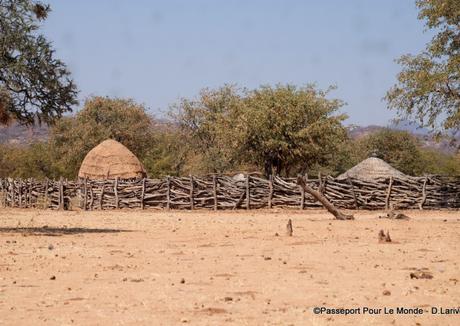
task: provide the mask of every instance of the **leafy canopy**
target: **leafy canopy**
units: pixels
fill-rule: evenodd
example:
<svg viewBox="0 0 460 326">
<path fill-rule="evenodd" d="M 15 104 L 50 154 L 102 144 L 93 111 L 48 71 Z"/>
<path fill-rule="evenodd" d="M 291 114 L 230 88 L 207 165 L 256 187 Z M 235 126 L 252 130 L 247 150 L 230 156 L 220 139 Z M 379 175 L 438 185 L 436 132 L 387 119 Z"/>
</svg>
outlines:
<svg viewBox="0 0 460 326">
<path fill-rule="evenodd" d="M 77 92 L 76 87 L 65 64 L 55 57 L 55 53 L 50 44 L 38 31 L 39 25 L 47 16 L 50 10 L 49 6 L 30 0 L 0 0 L 0 124 L 5 124 L 14 119 L 25 124 L 33 124 L 37 118 L 39 122 L 51 123 L 64 114 L 71 111 L 73 105 L 77 103 L 76 98 Z"/>
<path fill-rule="evenodd" d="M 338 109 L 344 104 L 341 100 L 327 98 L 329 91 L 323 91 L 316 89 L 314 85 L 298 88 L 292 85 L 278 85 L 274 87 L 264 86 L 249 93 L 245 103 L 247 108 L 243 115 L 246 126 L 245 148 L 249 151 L 248 157 L 255 163 L 262 167 L 266 175 L 284 173 L 288 175 L 295 173 L 306 173 L 313 165 L 323 163 L 332 158 L 340 145 L 347 137 L 346 130 L 341 123 L 347 118 L 345 114 L 337 114 Z"/>
<path fill-rule="evenodd" d="M 245 94 L 234 86 L 227 85 L 215 90 L 203 89 L 196 100 L 184 99 L 171 107 L 170 115 L 175 123 L 181 130 L 194 159 L 193 166 L 187 168 L 202 173 L 219 173 L 236 168 L 240 162 L 241 156 L 240 150 L 243 141 L 244 133 L 241 117 L 244 107 L 243 98 Z"/>
<path fill-rule="evenodd" d="M 460 129 L 460 0 L 417 0 L 416 5 L 420 9 L 418 19 L 425 20 L 427 28 L 437 30 L 436 34 L 423 52 L 417 55 L 404 55 L 397 62 L 402 65 L 402 70 L 397 77 L 398 83 L 390 89 L 386 96 L 389 107 L 398 111 L 401 118 L 409 118 L 416 121 L 422 126 L 429 127 L 440 132 L 452 131 L 457 133 Z"/>
<path fill-rule="evenodd" d="M 144 107 L 128 99 L 113 99 L 101 97 L 94 97 L 87 100 L 84 107 L 75 117 L 63 118 L 53 126 L 49 142 L 56 160 L 64 176 L 71 178 L 76 176 L 81 163 L 85 156 L 90 150 L 101 142 L 110 138 L 118 141 L 130 149 L 136 156 L 141 157 L 152 147 L 152 119 L 145 111 Z"/>
<path fill-rule="evenodd" d="M 173 108 L 173 118 L 187 136 L 191 145 L 202 159 L 202 172 L 221 172 L 239 169 L 243 165 L 263 170 L 266 175 L 283 173 L 287 175 L 304 171 L 317 163 L 321 163 L 333 156 L 336 149 L 346 137 L 346 131 L 341 123 L 347 117 L 336 113 L 342 105 L 342 101 L 327 99 L 328 91 L 317 90 L 313 85 L 301 88 L 290 85 L 278 85 L 274 87 L 266 86 L 250 91 L 245 89 L 241 90 L 233 86 L 227 86 L 214 90 L 203 90 L 197 100 L 183 100 Z"/>
</svg>

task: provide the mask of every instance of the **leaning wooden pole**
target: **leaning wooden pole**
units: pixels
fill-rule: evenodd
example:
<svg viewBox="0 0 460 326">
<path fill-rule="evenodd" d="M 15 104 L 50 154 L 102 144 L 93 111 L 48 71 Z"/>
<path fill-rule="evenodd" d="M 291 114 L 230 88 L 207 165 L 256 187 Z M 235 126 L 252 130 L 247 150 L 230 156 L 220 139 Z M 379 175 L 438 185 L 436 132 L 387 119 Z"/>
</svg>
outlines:
<svg viewBox="0 0 460 326">
<path fill-rule="evenodd" d="M 311 195 L 323 205 L 331 214 L 335 216 L 336 219 L 341 220 L 352 220 L 354 219 L 353 215 L 348 215 L 341 212 L 324 196 L 319 192 L 308 186 L 304 178 L 300 176 L 297 179 L 297 184 L 303 188 L 305 192 Z"/>
</svg>

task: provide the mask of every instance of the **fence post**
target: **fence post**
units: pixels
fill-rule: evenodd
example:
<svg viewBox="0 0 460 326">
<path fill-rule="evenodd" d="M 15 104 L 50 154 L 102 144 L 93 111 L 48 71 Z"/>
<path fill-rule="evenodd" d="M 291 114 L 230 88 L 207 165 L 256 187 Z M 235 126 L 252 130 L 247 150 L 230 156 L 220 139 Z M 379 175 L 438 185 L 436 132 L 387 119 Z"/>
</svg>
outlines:
<svg viewBox="0 0 460 326">
<path fill-rule="evenodd" d="M 99 206 L 100 210 L 103 210 L 103 200 L 105 188 L 105 180 L 104 182 L 101 189 L 100 197 L 99 202 Z"/>
<path fill-rule="evenodd" d="M 170 208 L 170 198 L 171 200 L 170 195 L 170 176 L 167 176 L 167 204 L 166 202 L 167 206 L 168 211 Z"/>
<path fill-rule="evenodd" d="M 322 192 L 323 190 L 322 194 L 325 196 L 327 192 L 327 185 L 328 177 L 327 175 L 323 178 L 322 187 Z"/>
<path fill-rule="evenodd" d="M 85 177 L 84 182 L 84 193 L 83 204 L 83 208 L 86 212 L 87 208 L 87 191 L 88 193 L 87 184 L 87 177 Z"/>
<path fill-rule="evenodd" d="M 8 202 L 8 183 L 7 179 L 2 180 L 4 181 L 3 190 L 4 196 L 3 200 L 4 202 L 4 206 L 6 209 Z"/>
<path fill-rule="evenodd" d="M 387 191 L 385 202 L 385 209 L 388 210 L 390 206 L 390 199 L 391 193 L 393 182 L 393 178 L 391 175 Z"/>
<path fill-rule="evenodd" d="M 142 185 L 141 202 L 141 209 L 142 209 L 146 208 L 143 206 L 145 205 L 144 202 L 146 186 L 146 178 L 144 177 L 142 181 Z"/>
<path fill-rule="evenodd" d="M 48 196 L 49 196 L 48 192 L 49 186 L 49 181 L 47 177 L 45 184 L 45 193 L 44 198 L 45 196 L 44 201 L 45 201 L 44 203 L 44 207 L 42 208 L 47 209 L 49 205 L 48 204 Z"/>
<path fill-rule="evenodd" d="M 119 177 L 116 177 L 114 181 L 114 185 L 113 188 L 114 192 L 115 208 L 118 209 L 119 209 L 119 202 L 118 191 L 118 187 Z"/>
<path fill-rule="evenodd" d="M 12 201 L 11 203 L 11 207 L 15 207 L 16 206 L 15 199 L 15 181 L 13 178 L 11 184 L 12 185 L 11 190 L 11 197 Z"/>
<path fill-rule="evenodd" d="M 68 180 L 69 179 L 65 178 L 63 186 L 63 206 L 65 210 L 68 210 L 69 208 L 70 203 L 66 203 L 68 204 L 66 207 L 65 203 L 66 204 L 65 198 L 66 199 L 65 193 L 66 195 L 66 190 L 70 188 L 69 185 Z"/>
<path fill-rule="evenodd" d="M 427 195 L 426 192 L 427 177 L 425 177 L 423 184 L 422 191 L 422 195 L 421 202 L 419 204 L 419 209 L 422 210 L 423 210 L 423 205 L 425 204 Z"/>
<path fill-rule="evenodd" d="M 271 174 L 269 177 L 269 189 L 268 204 L 268 208 L 272 208 L 273 192 L 273 177 Z"/>
<path fill-rule="evenodd" d="M 4 184 L 2 183 L 4 183 L 3 179 L 0 178 L 0 185 L 1 189 L 0 191 L 2 194 L 2 207 L 5 207 L 4 202 L 5 204 L 5 200 L 4 200 L 6 196 L 6 193 L 4 189 Z"/>
<path fill-rule="evenodd" d="M 29 188 L 29 179 L 25 179 L 23 184 L 24 192 L 24 205 L 23 205 L 26 209 L 28 206 L 29 200 L 28 196 Z"/>
<path fill-rule="evenodd" d="M 321 172 L 318 173 L 319 185 L 319 189 L 318 189 L 320 193 L 324 195 L 324 186 Z"/>
<path fill-rule="evenodd" d="M 30 178 L 28 179 L 27 188 L 27 196 L 26 207 L 31 207 L 31 197 L 32 189 L 31 191 L 32 185 L 32 179 Z"/>
<path fill-rule="evenodd" d="M 249 210 L 250 208 L 250 175 L 248 174 L 246 174 L 246 209 Z"/>
<path fill-rule="evenodd" d="M 23 207 L 22 202 L 22 188 L 23 184 L 22 179 L 19 179 L 18 184 L 18 189 L 19 203 L 19 207 L 21 208 Z"/>
<path fill-rule="evenodd" d="M 32 193 L 32 180 L 33 179 L 29 178 L 27 184 L 27 194 L 26 207 L 31 207 L 31 205 L 32 199 L 31 201 Z"/>
<path fill-rule="evenodd" d="M 89 208 L 92 212 L 93 208 L 94 200 L 94 195 L 91 183 L 90 186 L 90 202 L 89 206 L 90 206 Z"/>
<path fill-rule="evenodd" d="M 64 208 L 64 198 L 63 179 L 64 178 L 60 177 L 59 184 L 59 210 L 63 210 Z"/>
<path fill-rule="evenodd" d="M 2 195 L 2 202 L 1 204 L 3 208 L 4 206 L 4 199 L 5 193 L 4 195 L 3 180 L 4 179 L 0 178 L 0 192 Z"/>
<path fill-rule="evenodd" d="M 347 175 L 347 180 L 351 188 L 351 190 L 354 200 L 355 205 L 355 209 L 359 210 L 359 207 L 356 194 L 355 192 L 353 183 L 350 177 L 348 176 Z"/>
<path fill-rule="evenodd" d="M 217 211 L 218 207 L 217 190 L 217 178 L 215 174 L 213 174 L 213 189 L 214 205 L 214 210 Z"/>
<path fill-rule="evenodd" d="M 190 199 L 190 209 L 193 210 L 194 210 L 194 180 L 192 175 L 189 176 L 190 182 L 190 191 L 189 195 Z"/>
<path fill-rule="evenodd" d="M 302 210 L 304 209 L 305 197 L 305 191 L 302 186 L 301 188 L 300 186 L 301 196 L 300 209 Z M 305 182 L 306 182 L 305 178 L 303 177 L 301 178 L 304 178 Z"/>
<path fill-rule="evenodd" d="M 14 207 L 15 201 L 15 194 L 14 185 L 14 181 L 15 180 L 11 179 L 10 184 L 9 191 L 10 189 L 10 207 Z"/>
<path fill-rule="evenodd" d="M 7 207 L 8 203 L 8 196 L 9 184 L 8 179 L 5 179 L 4 186 L 4 207 Z"/>
</svg>

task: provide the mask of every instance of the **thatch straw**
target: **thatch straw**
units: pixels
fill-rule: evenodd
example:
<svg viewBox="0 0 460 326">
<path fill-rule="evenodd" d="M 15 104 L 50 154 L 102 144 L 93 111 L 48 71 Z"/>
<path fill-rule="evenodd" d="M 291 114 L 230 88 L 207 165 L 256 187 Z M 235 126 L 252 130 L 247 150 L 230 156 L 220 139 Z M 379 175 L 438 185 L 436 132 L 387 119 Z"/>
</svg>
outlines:
<svg viewBox="0 0 460 326">
<path fill-rule="evenodd" d="M 113 179 L 117 178 L 124 179 L 129 179 L 142 178 L 146 176 L 145 170 L 142 164 L 130 150 L 120 143 L 114 140 L 109 139 L 104 141 L 90 151 L 86 156 L 81 165 L 78 176 L 81 178 L 96 179 Z"/>
<path fill-rule="evenodd" d="M 338 176 L 337 179 L 345 179 L 349 177 L 364 180 L 371 180 L 379 178 L 383 178 L 396 177 L 403 178 L 407 176 L 401 172 L 390 165 L 384 161 L 378 158 L 374 157 L 370 157 L 363 161 L 358 164 L 344 173 Z"/>
</svg>

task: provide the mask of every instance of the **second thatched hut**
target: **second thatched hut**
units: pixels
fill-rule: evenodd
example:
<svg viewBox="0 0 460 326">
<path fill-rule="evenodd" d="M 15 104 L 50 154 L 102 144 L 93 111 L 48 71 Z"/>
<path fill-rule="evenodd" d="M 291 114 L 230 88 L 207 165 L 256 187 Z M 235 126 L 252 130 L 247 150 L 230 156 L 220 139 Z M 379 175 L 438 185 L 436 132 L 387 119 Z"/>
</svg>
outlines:
<svg viewBox="0 0 460 326">
<path fill-rule="evenodd" d="M 380 178 L 387 178 L 391 177 L 402 178 L 409 177 L 393 167 L 382 159 L 375 157 L 369 157 L 355 166 L 350 169 L 337 177 L 340 181 L 342 179 L 353 178 L 363 180 L 374 180 Z"/>
</svg>

